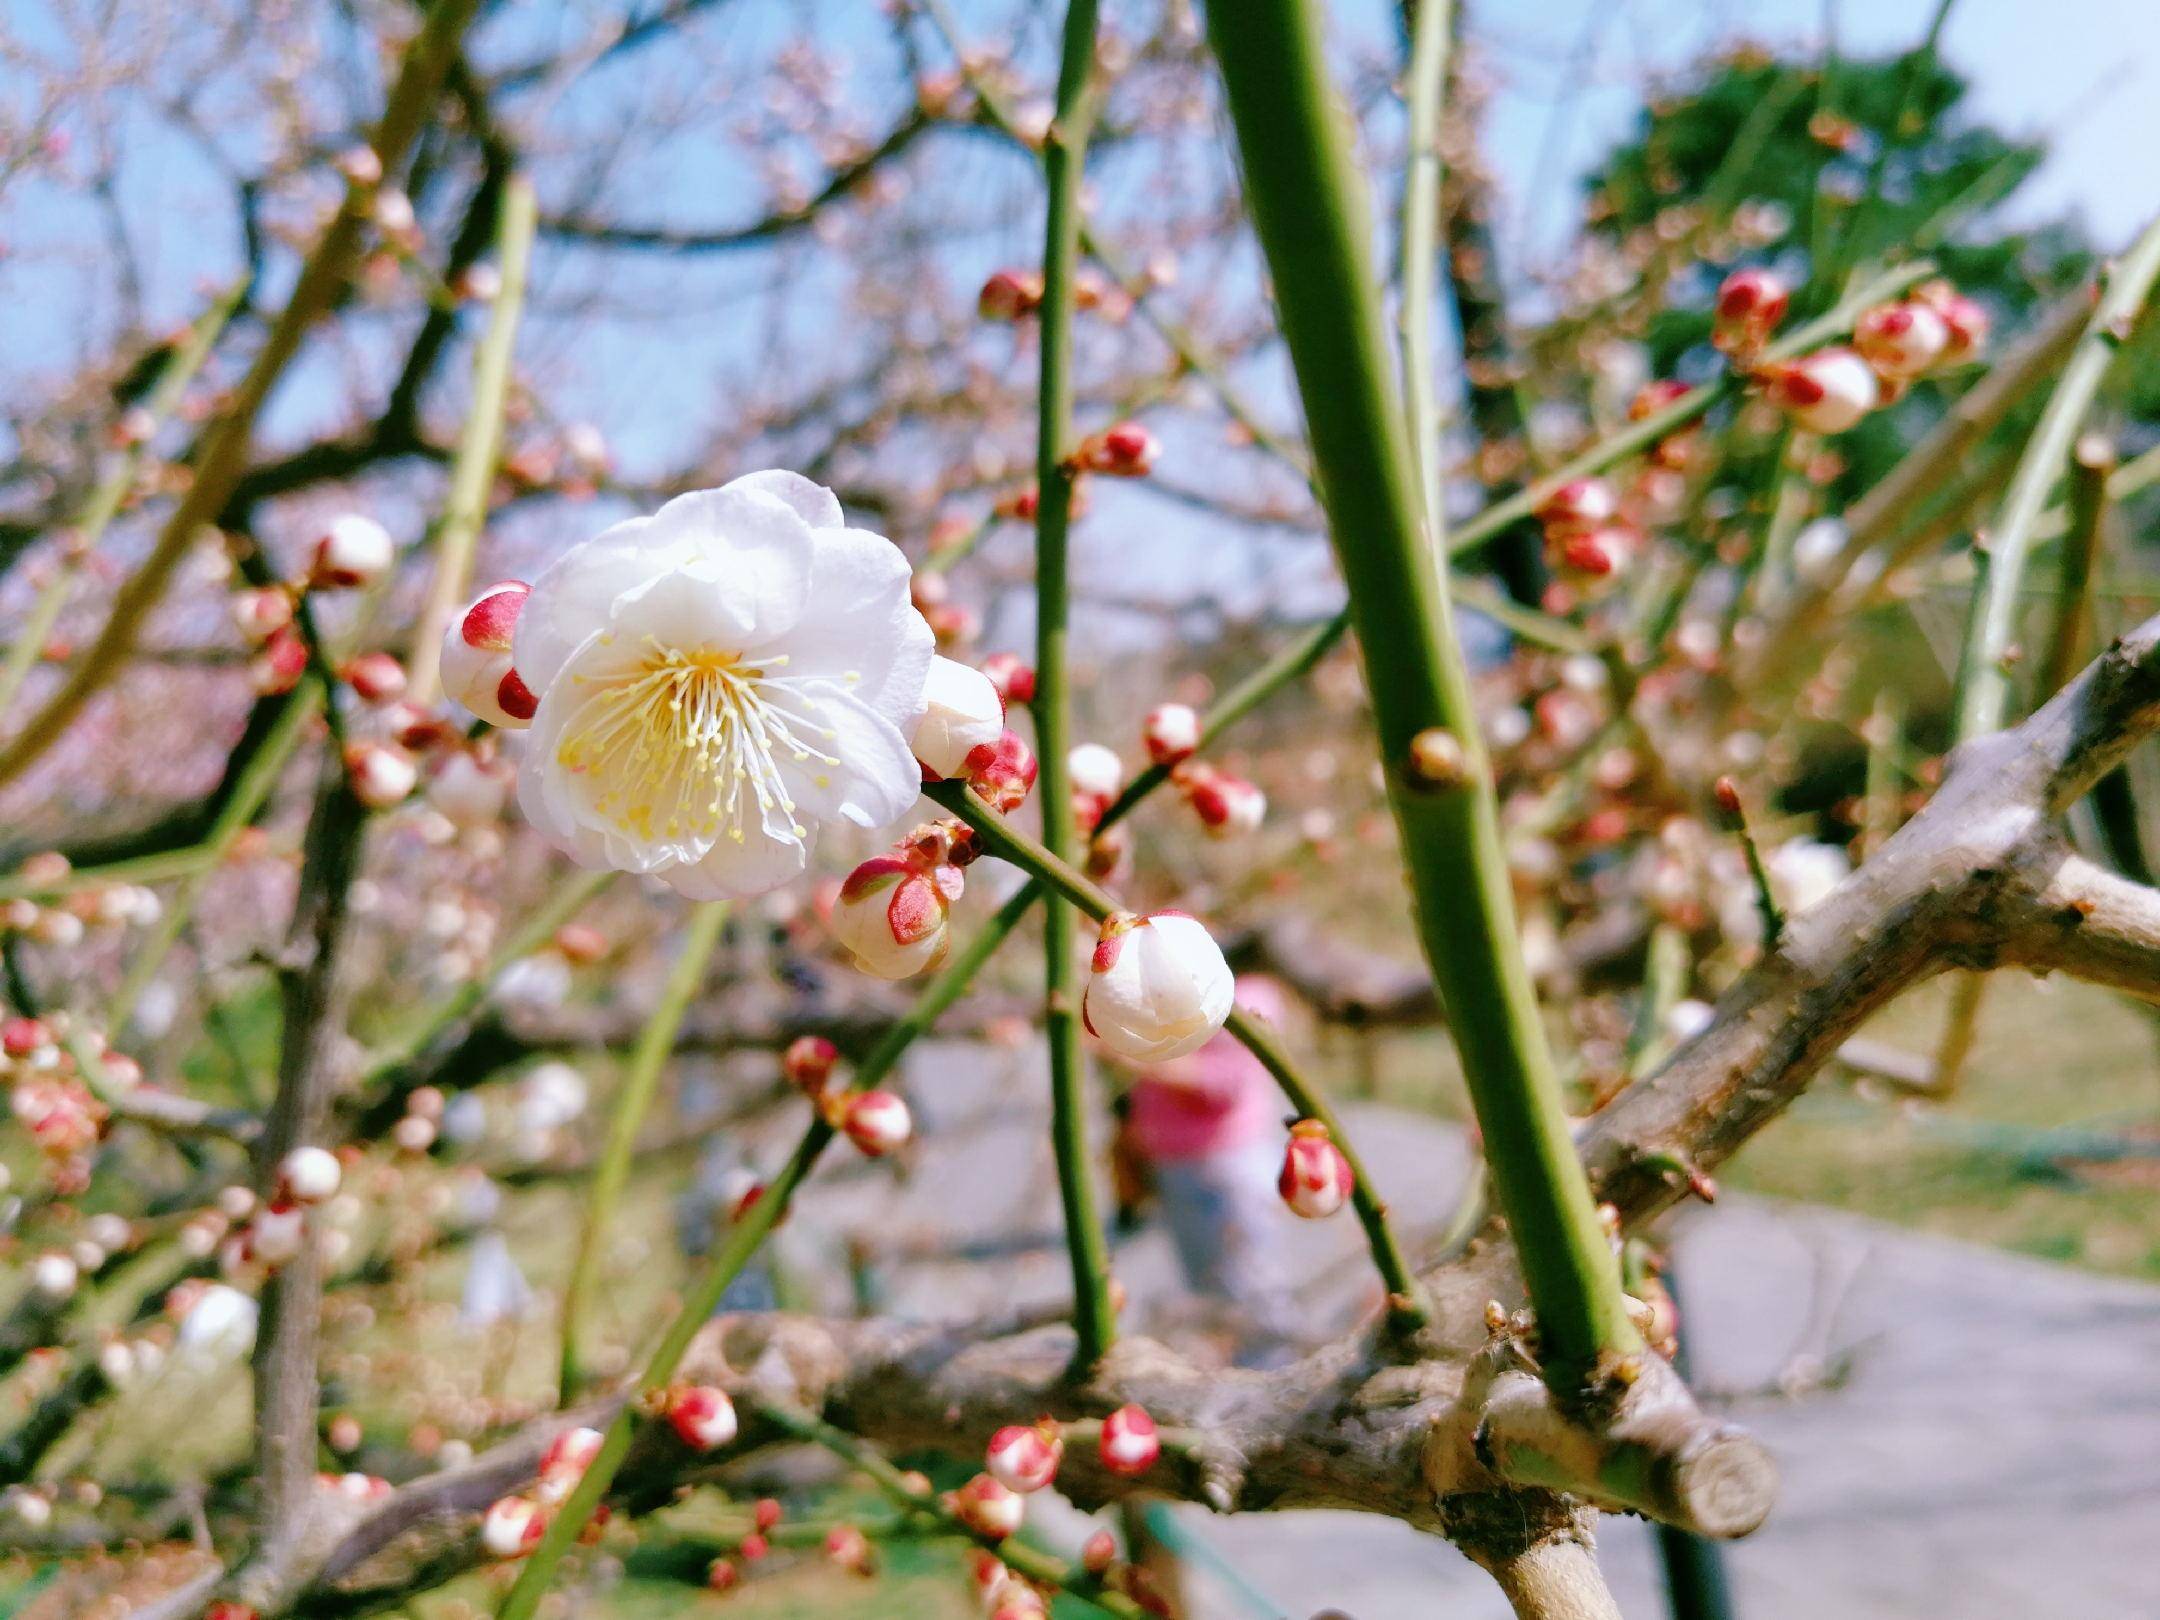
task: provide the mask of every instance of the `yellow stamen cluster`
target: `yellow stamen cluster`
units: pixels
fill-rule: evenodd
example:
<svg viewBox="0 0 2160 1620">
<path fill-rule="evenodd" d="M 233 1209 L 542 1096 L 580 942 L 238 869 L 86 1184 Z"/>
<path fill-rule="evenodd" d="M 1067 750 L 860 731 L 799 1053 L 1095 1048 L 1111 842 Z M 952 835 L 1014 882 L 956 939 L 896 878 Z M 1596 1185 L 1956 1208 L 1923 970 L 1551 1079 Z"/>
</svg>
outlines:
<svg viewBox="0 0 2160 1620">
<path fill-rule="evenodd" d="M 608 672 L 571 675 L 583 690 L 558 743 L 556 759 L 566 770 L 595 777 L 594 811 L 638 839 L 746 840 L 753 808 L 761 823 L 777 807 L 797 837 L 805 836 L 780 761 L 831 766 L 838 758 L 817 745 L 835 734 L 815 722 L 816 701 L 771 679 L 785 657 L 746 662 L 740 654 L 670 647 L 647 635 L 639 659 Z"/>
</svg>

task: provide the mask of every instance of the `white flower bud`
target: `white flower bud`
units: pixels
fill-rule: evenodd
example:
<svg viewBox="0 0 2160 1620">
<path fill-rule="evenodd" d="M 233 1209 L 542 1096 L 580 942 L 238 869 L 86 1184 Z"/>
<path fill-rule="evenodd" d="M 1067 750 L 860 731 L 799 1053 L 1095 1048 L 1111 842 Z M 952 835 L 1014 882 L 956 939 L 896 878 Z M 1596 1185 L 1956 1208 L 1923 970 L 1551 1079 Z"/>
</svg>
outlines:
<svg viewBox="0 0 2160 1620">
<path fill-rule="evenodd" d="M 854 1094 L 846 1100 L 841 1126 L 851 1141 L 868 1157 L 883 1157 L 907 1143 L 912 1131 L 911 1115 L 905 1101 L 895 1093 L 883 1090 L 870 1090 Z"/>
<path fill-rule="evenodd" d="M 394 745 L 359 741 L 347 747 L 345 760 L 354 795 L 369 808 L 379 810 L 388 809 L 404 801 L 411 793 L 418 779 L 418 765 L 409 754 Z"/>
<path fill-rule="evenodd" d="M 1193 709 L 1183 703 L 1165 703 L 1151 710 L 1143 722 L 1143 741 L 1151 761 L 1160 765 L 1173 765 L 1190 756 L 1199 746 L 1201 721 Z"/>
<path fill-rule="evenodd" d="M 1933 367 L 1944 355 L 1951 341 L 1950 328 L 1940 313 L 1926 303 L 1911 301 L 1880 306 L 1862 313 L 1855 325 L 1853 339 L 1856 350 L 1883 378 L 1901 381 L 1915 379 Z"/>
<path fill-rule="evenodd" d="M 510 1559 L 529 1553 L 538 1542 L 545 1529 L 545 1517 L 534 1502 L 524 1497 L 508 1496 L 497 1500 L 489 1506 L 483 1518 L 480 1539 L 485 1552 L 496 1559 Z"/>
<path fill-rule="evenodd" d="M 1221 1028 L 1234 1002 L 1234 979 L 1218 945 L 1198 921 L 1182 913 L 1166 911 L 1140 917 L 1119 913 L 1104 924 L 1093 957 L 1082 1009 L 1086 1028 L 1114 1054 L 1137 1063 L 1162 1062 L 1197 1050 Z"/>
<path fill-rule="evenodd" d="M 506 807 L 513 783 L 511 774 L 506 768 L 479 760 L 472 752 L 462 749 L 448 755 L 429 777 L 425 790 L 427 804 L 459 827 L 484 826 L 498 821 Z"/>
<path fill-rule="evenodd" d="M 79 1282 L 80 1270 L 75 1260 L 68 1254 L 55 1251 L 39 1255 L 32 1267 L 32 1287 L 49 1301 L 63 1301 L 72 1296 Z"/>
<path fill-rule="evenodd" d="M 922 765 L 938 778 L 964 775 L 967 758 L 978 747 L 996 744 L 1004 729 L 1004 703 L 990 677 L 967 664 L 940 656 L 932 659 L 925 689 L 926 711 L 913 736 L 913 752 Z"/>
<path fill-rule="evenodd" d="M 1113 750 L 1099 743 L 1084 743 L 1073 748 L 1068 755 L 1068 778 L 1073 791 L 1107 801 L 1115 798 L 1124 785 L 1124 769 L 1119 757 Z"/>
<path fill-rule="evenodd" d="M 310 1205 L 326 1202 L 338 1192 L 342 1179 L 342 1168 L 336 1154 L 318 1146 L 304 1145 L 295 1148 L 280 1161 L 277 1174 L 278 1187 L 283 1197 L 299 1204 Z"/>
<path fill-rule="evenodd" d="M 312 555 L 309 584 L 322 589 L 350 588 L 368 585 L 386 574 L 395 559 L 395 545 L 389 533 L 373 519 L 357 513 L 347 513 L 333 520 L 316 541 Z"/>
</svg>

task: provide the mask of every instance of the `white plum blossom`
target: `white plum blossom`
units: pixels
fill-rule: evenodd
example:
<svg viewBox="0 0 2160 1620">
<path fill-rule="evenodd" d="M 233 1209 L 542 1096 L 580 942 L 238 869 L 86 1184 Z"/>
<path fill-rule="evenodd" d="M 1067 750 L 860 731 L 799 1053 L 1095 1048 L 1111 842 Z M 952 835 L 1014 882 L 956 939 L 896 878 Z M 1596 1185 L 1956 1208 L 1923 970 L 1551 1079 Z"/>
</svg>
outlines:
<svg viewBox="0 0 2160 1620">
<path fill-rule="evenodd" d="M 537 830 L 583 866 L 652 874 L 691 899 L 743 898 L 769 892 L 804 872 L 818 825 L 842 821 L 868 830 L 898 821 L 915 802 L 922 776 L 909 744 L 923 715 L 934 640 L 909 598 L 910 566 L 886 538 L 848 527 L 831 492 L 791 472 L 765 471 L 673 500 L 652 516 L 625 521 L 563 554 L 534 581 L 514 631 L 514 669 L 539 699 L 519 780 L 520 805 Z"/>
<path fill-rule="evenodd" d="M 1201 923 L 1183 913 L 1163 911 L 1142 917 L 1119 913 L 1103 924 L 1083 999 L 1083 1020 L 1089 1032 L 1116 1055 L 1137 1063 L 1158 1063 L 1196 1051 L 1222 1027 L 1235 1001 L 1234 979 L 1219 947 Z"/>
<path fill-rule="evenodd" d="M 915 756 L 925 769 L 939 778 L 964 775 L 968 756 L 978 747 L 995 745 L 1004 731 L 1005 702 L 989 675 L 966 664 L 940 656 L 932 658 L 925 690 L 926 710 L 912 737 Z"/>
</svg>

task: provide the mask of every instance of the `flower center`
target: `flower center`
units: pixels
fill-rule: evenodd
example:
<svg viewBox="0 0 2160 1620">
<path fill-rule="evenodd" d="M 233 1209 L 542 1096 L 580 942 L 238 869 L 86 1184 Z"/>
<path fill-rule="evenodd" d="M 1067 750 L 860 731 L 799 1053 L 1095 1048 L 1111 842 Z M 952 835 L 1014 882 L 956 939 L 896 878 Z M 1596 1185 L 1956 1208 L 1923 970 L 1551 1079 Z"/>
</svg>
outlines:
<svg viewBox="0 0 2160 1620">
<path fill-rule="evenodd" d="M 594 810 L 622 831 L 642 839 L 746 840 L 754 811 L 760 829 L 775 808 L 786 817 L 795 837 L 804 837 L 782 763 L 834 765 L 838 758 L 817 745 L 834 734 L 779 702 L 784 697 L 811 709 L 810 700 L 785 690 L 772 674 L 788 661 L 783 655 L 749 663 L 740 654 L 670 647 L 647 635 L 637 661 L 603 673 L 571 675 L 585 691 L 562 731 L 556 758 L 565 769 L 595 777 Z"/>
</svg>

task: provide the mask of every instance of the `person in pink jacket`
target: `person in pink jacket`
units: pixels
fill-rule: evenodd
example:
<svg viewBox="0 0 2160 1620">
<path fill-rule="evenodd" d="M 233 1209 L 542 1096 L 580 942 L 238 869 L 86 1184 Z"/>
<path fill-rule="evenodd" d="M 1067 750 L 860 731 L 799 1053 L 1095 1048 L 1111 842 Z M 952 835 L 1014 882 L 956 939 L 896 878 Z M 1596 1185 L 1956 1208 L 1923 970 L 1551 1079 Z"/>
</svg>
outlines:
<svg viewBox="0 0 2160 1620">
<path fill-rule="evenodd" d="M 1243 1316 L 1249 1331 L 1242 1361 L 1279 1360 L 1287 1347 L 1290 1295 L 1277 1247 L 1285 1226 L 1275 1184 L 1280 1166 L 1284 1103 L 1271 1076 L 1235 1037 L 1223 1031 L 1196 1052 L 1141 1072 L 1126 1096 L 1120 1149 L 1138 1162 L 1128 1168 L 1150 1183 L 1190 1286 L 1201 1297 L 1227 1304 Z M 1264 975 L 1243 975 L 1237 980 L 1236 1001 L 1249 1014 L 1280 1027 L 1289 1004 L 1281 985 Z"/>
</svg>

